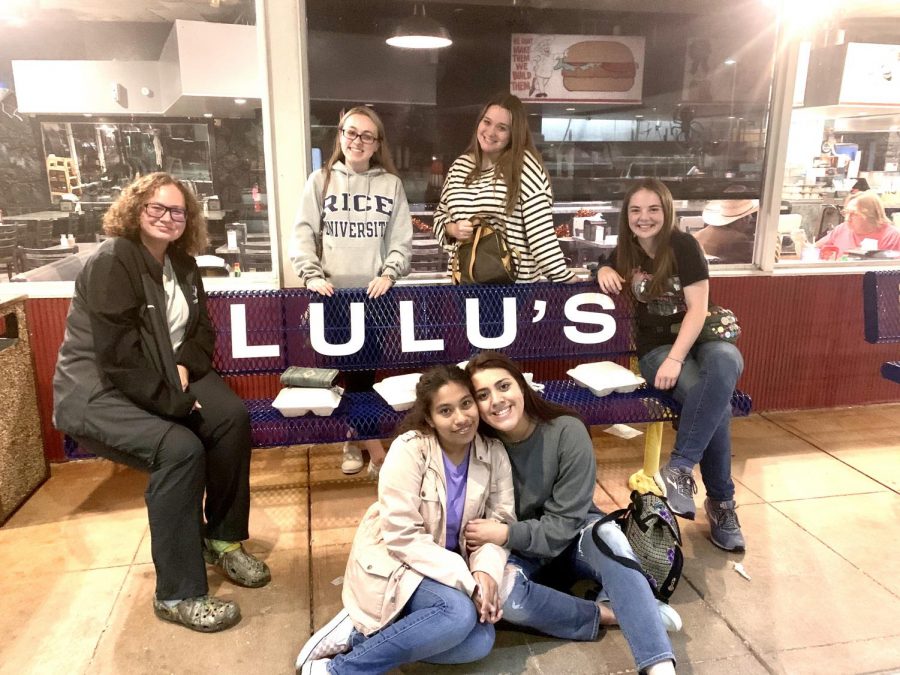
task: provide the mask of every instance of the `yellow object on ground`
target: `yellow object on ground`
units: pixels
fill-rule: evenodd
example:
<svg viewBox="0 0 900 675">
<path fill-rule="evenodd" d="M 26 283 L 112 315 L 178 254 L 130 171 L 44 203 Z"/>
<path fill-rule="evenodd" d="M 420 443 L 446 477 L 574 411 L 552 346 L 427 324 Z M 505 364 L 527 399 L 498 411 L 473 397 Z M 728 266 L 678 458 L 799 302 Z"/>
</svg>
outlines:
<svg viewBox="0 0 900 675">
<path fill-rule="evenodd" d="M 662 439 L 663 431 L 663 422 L 651 422 L 646 429 L 643 468 L 630 476 L 628 483 L 629 488 L 642 494 L 653 493 L 662 497 L 666 497 L 659 471 Z"/>
</svg>

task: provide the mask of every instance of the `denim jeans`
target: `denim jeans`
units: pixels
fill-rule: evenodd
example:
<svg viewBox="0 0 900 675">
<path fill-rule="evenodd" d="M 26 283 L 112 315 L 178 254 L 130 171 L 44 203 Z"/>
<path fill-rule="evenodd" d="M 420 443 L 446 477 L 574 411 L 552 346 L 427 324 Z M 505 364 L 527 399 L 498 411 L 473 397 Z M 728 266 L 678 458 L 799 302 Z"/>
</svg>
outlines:
<svg viewBox="0 0 900 675">
<path fill-rule="evenodd" d="M 737 347 L 724 341 L 711 341 L 693 346 L 686 358 L 673 393 L 674 398 L 683 405 L 675 443 L 670 460 L 672 466 L 692 469 L 699 462 L 702 477 L 709 498 L 716 501 L 726 501 L 734 498 L 734 484 L 731 478 L 731 438 L 730 429 L 732 393 L 743 369 L 743 359 Z M 640 359 L 640 371 L 649 384 L 653 384 L 657 372 L 670 350 L 670 344 L 655 348 Z"/>
<path fill-rule="evenodd" d="M 579 579 L 593 579 L 602 586 L 602 594 L 607 596 L 634 657 L 638 670 L 642 670 L 656 663 L 675 659 L 671 644 L 659 617 L 657 603 L 643 574 L 624 566 L 601 553 L 593 541 L 591 530 L 599 516 L 594 516 L 565 550 L 554 560 L 536 559 L 514 554 L 510 556 L 502 590 L 504 620 L 559 638 L 578 640 L 594 640 L 599 632 L 599 609 L 595 602 L 575 597 L 557 588 L 569 588 Z M 620 528 L 614 522 L 600 526 L 599 535 L 617 555 L 636 559 L 633 552 Z"/>
<path fill-rule="evenodd" d="M 384 673 L 404 664 L 420 661 L 442 664 L 468 663 L 484 658 L 493 647 L 495 632 L 493 624 L 479 622 L 474 603 L 465 593 L 425 577 L 396 620 L 368 637 L 354 630 L 350 639 L 351 650 L 334 658 L 328 666 L 329 672 L 338 675 Z"/>
</svg>

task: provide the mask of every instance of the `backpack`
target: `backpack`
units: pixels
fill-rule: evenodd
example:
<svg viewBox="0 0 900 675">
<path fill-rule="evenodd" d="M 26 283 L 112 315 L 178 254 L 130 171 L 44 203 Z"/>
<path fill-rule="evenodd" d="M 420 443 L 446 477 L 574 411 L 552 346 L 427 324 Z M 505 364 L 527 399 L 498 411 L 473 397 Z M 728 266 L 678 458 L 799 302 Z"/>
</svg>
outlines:
<svg viewBox="0 0 900 675">
<path fill-rule="evenodd" d="M 516 282 L 519 259 L 517 250 L 507 244 L 504 223 L 484 215 L 478 215 L 471 218 L 474 229 L 472 240 L 458 243 L 452 260 L 451 275 L 453 283 L 458 285 L 475 284 L 507 284 Z"/>
<path fill-rule="evenodd" d="M 616 511 L 597 521 L 592 529 L 593 540 L 602 553 L 623 565 L 641 572 L 645 575 L 656 598 L 667 603 L 677 585 L 682 573 L 683 561 L 680 530 L 674 515 L 670 510 L 665 499 L 652 493 L 644 494 L 632 491 L 630 504 L 627 508 Z M 607 522 L 618 522 L 640 563 L 628 558 L 616 555 L 598 535 L 597 528 Z"/>
</svg>

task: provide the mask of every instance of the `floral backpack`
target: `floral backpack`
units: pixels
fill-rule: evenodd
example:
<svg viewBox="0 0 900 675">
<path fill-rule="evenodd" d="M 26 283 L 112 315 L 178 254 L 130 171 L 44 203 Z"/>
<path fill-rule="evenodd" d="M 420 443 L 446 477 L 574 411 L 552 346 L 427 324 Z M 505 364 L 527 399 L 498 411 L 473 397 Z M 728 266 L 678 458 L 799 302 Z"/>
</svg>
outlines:
<svg viewBox="0 0 900 675">
<path fill-rule="evenodd" d="M 642 494 L 633 490 L 629 507 L 613 512 L 598 521 L 592 530 L 593 540 L 603 554 L 630 568 L 638 570 L 645 575 L 656 598 L 667 603 L 677 585 L 682 573 L 683 561 L 680 530 L 674 515 L 670 510 L 665 499 L 652 493 Z M 598 535 L 597 528 L 606 522 L 618 522 L 640 563 L 628 558 L 616 555 Z"/>
</svg>

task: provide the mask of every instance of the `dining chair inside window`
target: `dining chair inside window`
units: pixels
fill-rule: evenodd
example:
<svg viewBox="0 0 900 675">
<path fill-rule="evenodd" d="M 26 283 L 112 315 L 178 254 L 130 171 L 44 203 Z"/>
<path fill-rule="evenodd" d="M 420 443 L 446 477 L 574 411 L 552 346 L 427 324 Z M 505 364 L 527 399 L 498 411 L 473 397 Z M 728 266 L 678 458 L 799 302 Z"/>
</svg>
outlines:
<svg viewBox="0 0 900 675">
<path fill-rule="evenodd" d="M 12 234 L 5 234 L 0 230 L 0 273 L 5 270 L 9 280 L 18 271 L 17 260 L 17 243 L 14 228 Z"/>
<path fill-rule="evenodd" d="M 244 240 L 240 245 L 240 262 L 242 271 L 272 271 L 272 260 L 271 241 L 268 233 L 262 234 L 255 234 L 247 233 Z"/>
<path fill-rule="evenodd" d="M 72 255 L 77 252 L 77 248 L 62 249 L 56 250 L 49 250 L 45 248 L 32 248 L 18 247 L 18 257 L 22 271 L 29 271 Z"/>
</svg>

